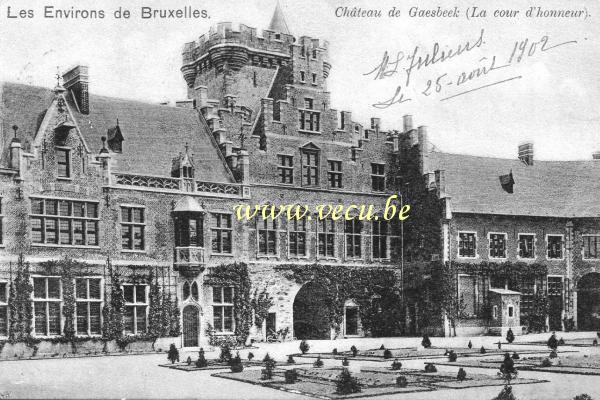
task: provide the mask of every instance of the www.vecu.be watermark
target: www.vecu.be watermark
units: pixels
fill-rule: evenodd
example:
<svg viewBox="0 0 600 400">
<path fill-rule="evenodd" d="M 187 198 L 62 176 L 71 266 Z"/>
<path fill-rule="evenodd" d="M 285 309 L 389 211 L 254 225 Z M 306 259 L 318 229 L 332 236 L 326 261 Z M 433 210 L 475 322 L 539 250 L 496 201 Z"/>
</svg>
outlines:
<svg viewBox="0 0 600 400">
<path fill-rule="evenodd" d="M 397 205 L 398 195 L 391 195 L 386 201 L 383 211 L 379 213 L 372 204 L 351 204 L 347 206 L 343 205 L 321 204 L 312 207 L 308 205 L 293 204 L 275 205 L 270 204 L 246 205 L 238 205 L 234 206 L 235 215 L 238 221 L 258 219 L 269 220 L 274 220 L 280 217 L 285 217 L 289 220 L 299 220 L 304 219 L 311 220 L 313 215 L 316 214 L 318 220 L 330 219 L 336 221 L 341 219 L 346 220 L 352 220 L 357 219 L 363 221 L 377 221 L 380 219 L 387 221 L 397 218 L 402 221 L 408 218 L 411 207 L 409 204 Z"/>
</svg>

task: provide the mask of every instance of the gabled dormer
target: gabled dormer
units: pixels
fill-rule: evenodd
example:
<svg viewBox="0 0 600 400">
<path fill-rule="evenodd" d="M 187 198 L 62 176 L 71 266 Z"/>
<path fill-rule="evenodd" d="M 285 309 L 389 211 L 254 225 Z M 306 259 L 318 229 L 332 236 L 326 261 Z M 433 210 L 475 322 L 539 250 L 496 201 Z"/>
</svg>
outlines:
<svg viewBox="0 0 600 400">
<path fill-rule="evenodd" d="M 191 155 L 189 153 L 189 147 L 187 142 L 185 148 L 185 153 L 181 153 L 176 157 L 173 160 L 171 175 L 173 177 L 190 178 L 194 178 L 195 169 Z"/>
<path fill-rule="evenodd" d="M 120 128 L 118 118 L 115 126 L 108 129 L 107 134 L 107 140 L 108 146 L 110 150 L 116 153 L 122 153 L 122 143 L 124 139 Z"/>
</svg>

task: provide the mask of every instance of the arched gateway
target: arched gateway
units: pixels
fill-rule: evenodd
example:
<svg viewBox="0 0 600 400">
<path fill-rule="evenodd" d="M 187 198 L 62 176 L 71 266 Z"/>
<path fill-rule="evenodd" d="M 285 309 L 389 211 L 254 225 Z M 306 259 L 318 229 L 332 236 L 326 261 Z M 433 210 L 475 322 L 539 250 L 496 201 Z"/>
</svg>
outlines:
<svg viewBox="0 0 600 400">
<path fill-rule="evenodd" d="M 600 273 L 589 273 L 581 277 L 577 285 L 577 321 L 579 330 L 600 330 Z"/>
<path fill-rule="evenodd" d="M 329 309 L 326 305 L 326 288 L 315 282 L 309 282 L 300 289 L 295 298 L 293 305 L 293 320 L 294 336 L 299 339 L 330 339 Z"/>
</svg>

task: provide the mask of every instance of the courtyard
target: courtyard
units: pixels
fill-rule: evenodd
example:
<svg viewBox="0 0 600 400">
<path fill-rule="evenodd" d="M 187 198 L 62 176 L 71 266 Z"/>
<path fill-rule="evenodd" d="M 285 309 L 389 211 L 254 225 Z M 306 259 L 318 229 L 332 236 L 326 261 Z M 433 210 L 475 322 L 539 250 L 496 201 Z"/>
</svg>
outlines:
<svg viewBox="0 0 600 400">
<path fill-rule="evenodd" d="M 248 381 L 237 380 L 228 368 L 185 371 L 161 366 L 167 364 L 166 354 L 155 354 L 36 360 L 6 361 L 0 362 L 0 398 L 191 398 L 224 399 L 238 398 L 251 399 L 308 399 L 299 389 L 296 393 L 282 390 L 285 384 L 268 387 Z M 497 349 L 498 337 L 446 338 L 431 337 L 432 347 L 439 349 L 451 348 L 468 350 L 467 345 L 470 339 L 474 350 L 483 347 L 491 351 L 488 355 L 459 357 L 455 366 L 431 350 L 432 358 L 407 357 L 402 360 L 402 370 L 409 378 L 409 389 L 382 392 L 376 388 L 362 390 L 361 397 L 417 399 L 438 399 L 447 396 L 459 396 L 464 399 L 491 399 L 501 391 L 502 385 L 497 376 L 497 368 L 488 365 L 480 366 L 475 363 L 489 358 L 500 361 L 501 355 L 490 350 Z M 519 371 L 520 382 L 514 381 L 513 391 L 518 399 L 572 399 L 576 394 L 586 393 L 595 399 L 600 399 L 600 376 L 523 369 Z M 340 352 L 349 350 L 353 345 L 365 353 L 374 352 L 377 358 L 380 346 L 391 349 L 417 349 L 422 338 L 410 338 L 375 338 L 309 341 L 311 353 L 330 354 L 335 347 Z M 255 361 L 245 366 L 244 373 L 260 378 L 261 362 L 267 353 L 277 361 L 277 367 L 285 370 L 288 354 L 299 354 L 298 341 L 257 345 L 254 349 L 240 350 L 240 357 L 246 361 L 249 351 L 255 355 Z M 350 368 L 356 368 L 358 363 L 364 379 L 374 382 L 383 375 L 393 387 L 392 375 L 387 367 L 393 360 L 350 359 Z M 321 357 L 325 366 L 313 369 L 314 357 L 295 356 L 296 367 L 304 374 L 330 377 L 341 371 L 341 359 Z M 518 336 L 514 345 L 502 344 L 502 351 L 525 353 L 531 351 L 530 357 L 542 358 L 546 350 L 538 343 L 548 338 L 549 334 Z M 580 358 L 588 362 L 582 366 L 593 368 L 598 366 L 593 360 L 600 355 L 600 347 L 567 346 L 559 346 L 559 357 L 571 366 L 573 360 Z M 557 333 L 565 338 L 565 343 L 592 340 L 596 333 Z M 460 386 L 454 381 L 459 365 L 464 365 L 468 378 L 474 378 L 471 383 Z M 423 374 L 423 367 L 428 362 L 435 363 L 437 370 L 436 376 Z M 336 386 L 323 385 L 319 394 L 324 398 L 335 398 L 329 391 Z M 184 364 L 188 356 L 195 361 L 198 351 L 188 352 L 181 351 L 180 359 Z M 206 359 L 218 358 L 219 351 L 206 351 Z M 411 389 L 411 381 L 419 384 Z M 276 375 L 274 381 L 283 379 Z"/>
</svg>

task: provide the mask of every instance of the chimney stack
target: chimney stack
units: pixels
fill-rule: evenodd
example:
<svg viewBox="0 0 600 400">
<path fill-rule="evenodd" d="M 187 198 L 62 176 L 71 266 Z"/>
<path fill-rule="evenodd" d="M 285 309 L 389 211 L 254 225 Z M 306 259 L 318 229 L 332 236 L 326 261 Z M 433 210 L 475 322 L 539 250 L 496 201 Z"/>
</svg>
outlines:
<svg viewBox="0 0 600 400">
<path fill-rule="evenodd" d="M 534 156 L 533 143 L 529 142 L 521 144 L 518 147 L 518 158 L 524 163 L 529 166 L 532 166 L 534 162 Z"/>
<path fill-rule="evenodd" d="M 69 91 L 73 96 L 79 110 L 82 114 L 89 114 L 89 95 L 88 86 L 89 82 L 88 67 L 86 66 L 78 65 L 63 73 L 63 85 L 67 91 Z"/>
<path fill-rule="evenodd" d="M 405 133 L 413 129 L 413 126 L 412 115 L 404 115 L 403 118 L 403 125 L 404 131 Z"/>
</svg>

